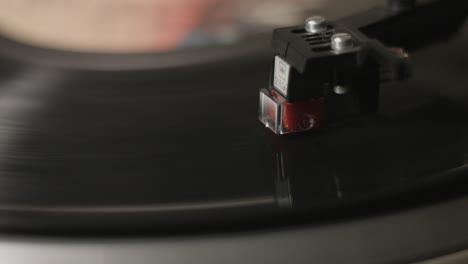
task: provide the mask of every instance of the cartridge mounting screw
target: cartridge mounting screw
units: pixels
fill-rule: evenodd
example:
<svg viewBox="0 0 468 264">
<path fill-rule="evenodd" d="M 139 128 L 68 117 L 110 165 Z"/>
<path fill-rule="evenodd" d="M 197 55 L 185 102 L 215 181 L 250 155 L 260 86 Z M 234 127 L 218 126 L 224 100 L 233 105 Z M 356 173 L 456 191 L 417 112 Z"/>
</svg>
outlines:
<svg viewBox="0 0 468 264">
<path fill-rule="evenodd" d="M 311 16 L 306 19 L 305 28 L 306 31 L 310 33 L 318 33 L 326 30 L 326 20 L 324 17 L 320 16 Z"/>
</svg>

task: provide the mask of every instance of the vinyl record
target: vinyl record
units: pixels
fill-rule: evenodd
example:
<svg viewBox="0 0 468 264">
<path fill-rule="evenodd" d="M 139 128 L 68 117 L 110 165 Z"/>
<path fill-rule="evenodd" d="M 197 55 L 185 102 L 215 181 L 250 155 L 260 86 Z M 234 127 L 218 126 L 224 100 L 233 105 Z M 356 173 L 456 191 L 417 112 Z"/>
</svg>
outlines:
<svg viewBox="0 0 468 264">
<path fill-rule="evenodd" d="M 413 76 L 410 80 L 382 86 L 380 112 L 321 131 L 289 136 L 275 136 L 257 120 L 259 88 L 267 86 L 271 57 L 267 35 L 237 45 L 189 50 L 164 54 L 88 54 L 33 47 L 3 38 L 0 42 L 0 226 L 3 231 L 105 233 L 120 232 L 170 233 L 243 229 L 307 223 L 385 212 L 441 200 L 466 193 L 468 166 L 468 107 L 467 76 L 468 54 L 464 51 L 468 43 L 468 29 L 466 25 L 456 38 L 425 48 L 412 54 Z"/>
</svg>

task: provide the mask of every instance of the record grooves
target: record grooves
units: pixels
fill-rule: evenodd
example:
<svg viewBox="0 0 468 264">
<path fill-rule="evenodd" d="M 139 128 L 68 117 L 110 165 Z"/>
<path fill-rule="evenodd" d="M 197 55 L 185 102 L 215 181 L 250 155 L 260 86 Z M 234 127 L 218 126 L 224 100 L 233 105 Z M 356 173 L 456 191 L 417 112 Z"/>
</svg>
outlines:
<svg viewBox="0 0 468 264">
<path fill-rule="evenodd" d="M 380 213 L 389 208 L 399 208 L 427 202 L 430 193 L 435 200 L 465 193 L 468 150 L 468 114 L 466 93 L 459 91 L 467 85 L 466 69 L 458 65 L 468 60 L 464 48 L 468 42 L 466 25 L 461 35 L 451 42 L 435 45 L 414 54 L 413 61 L 418 70 L 410 81 L 390 85 L 383 88 L 382 105 L 380 113 L 319 132 L 279 138 L 263 128 L 257 119 L 258 90 L 267 83 L 270 62 L 265 39 L 248 43 L 249 51 L 221 58 L 222 52 L 211 51 L 214 59 L 187 65 L 173 64 L 170 68 L 153 67 L 147 61 L 154 55 L 86 55 L 81 62 L 72 62 L 76 54 L 27 46 L 4 39 L 0 41 L 0 228 L 6 231 L 116 231 L 124 232 L 143 231 L 171 232 L 205 229 L 243 228 L 291 223 L 308 223 L 329 217 L 352 217 L 364 213 Z M 131 58 L 135 63 L 128 67 L 105 67 L 110 63 Z M 136 67 L 138 60 L 146 60 L 142 67 Z"/>
</svg>

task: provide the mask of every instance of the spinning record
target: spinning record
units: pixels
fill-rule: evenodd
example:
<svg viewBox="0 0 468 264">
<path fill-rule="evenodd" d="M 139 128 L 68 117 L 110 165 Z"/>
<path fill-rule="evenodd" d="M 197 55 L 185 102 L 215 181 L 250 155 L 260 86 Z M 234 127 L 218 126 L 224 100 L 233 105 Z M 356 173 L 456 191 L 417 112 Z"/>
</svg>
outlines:
<svg viewBox="0 0 468 264">
<path fill-rule="evenodd" d="M 304 223 L 385 212 L 390 209 L 405 208 L 466 193 L 468 166 L 468 119 L 467 64 L 468 29 L 466 25 L 457 37 L 410 54 L 415 73 L 409 80 L 382 86 L 378 113 L 319 131 L 287 136 L 277 136 L 266 129 L 257 119 L 259 89 L 267 85 L 271 59 L 268 35 L 248 39 L 240 44 L 214 48 L 201 48 L 162 54 L 107 54 L 70 52 L 34 47 L 4 38 L 0 40 L 0 225 L 2 231 L 57 232 L 180 232 L 206 230 L 224 230 Z"/>
</svg>

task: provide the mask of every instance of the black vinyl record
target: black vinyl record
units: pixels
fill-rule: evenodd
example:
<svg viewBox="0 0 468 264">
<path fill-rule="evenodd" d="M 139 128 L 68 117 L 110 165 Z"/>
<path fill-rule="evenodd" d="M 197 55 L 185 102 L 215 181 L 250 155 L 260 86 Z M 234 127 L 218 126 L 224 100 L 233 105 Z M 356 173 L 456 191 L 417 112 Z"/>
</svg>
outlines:
<svg viewBox="0 0 468 264">
<path fill-rule="evenodd" d="M 38 48 L 6 39 L 0 39 L 0 226 L 3 231 L 105 233 L 120 232 L 177 232 L 238 229 L 306 223 L 385 212 L 390 209 L 400 209 L 449 198 L 467 192 L 468 168 L 468 55 L 465 51 L 468 43 L 467 26 L 456 37 L 410 54 L 414 75 L 408 81 L 383 85 L 379 112 L 321 131 L 288 136 L 275 136 L 257 120 L 259 89 L 267 85 L 271 58 L 267 35 L 237 45 L 161 54 L 86 54 Z"/>
</svg>

